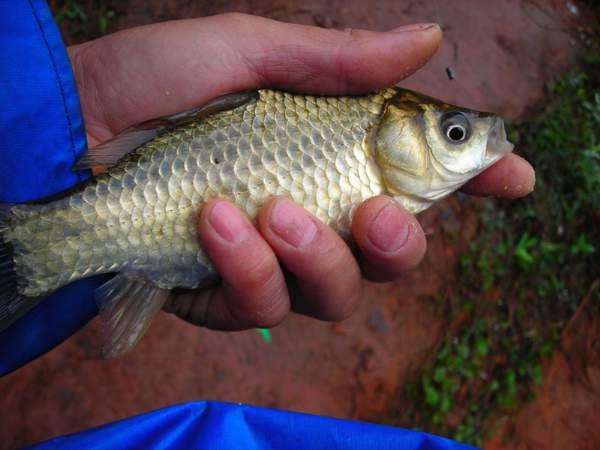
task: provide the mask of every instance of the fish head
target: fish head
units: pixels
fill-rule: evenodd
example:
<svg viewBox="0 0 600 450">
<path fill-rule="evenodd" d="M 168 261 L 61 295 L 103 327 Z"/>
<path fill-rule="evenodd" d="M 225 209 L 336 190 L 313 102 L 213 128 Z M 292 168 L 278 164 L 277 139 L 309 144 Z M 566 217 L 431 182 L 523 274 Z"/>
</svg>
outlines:
<svg viewBox="0 0 600 450">
<path fill-rule="evenodd" d="M 503 119 L 495 115 L 454 106 L 414 92 L 398 89 L 396 94 L 387 104 L 380 123 L 374 134 L 374 154 L 387 189 L 405 208 L 414 213 L 424 210 L 434 202 L 448 195 L 493 164 L 514 148 L 507 139 Z"/>
</svg>

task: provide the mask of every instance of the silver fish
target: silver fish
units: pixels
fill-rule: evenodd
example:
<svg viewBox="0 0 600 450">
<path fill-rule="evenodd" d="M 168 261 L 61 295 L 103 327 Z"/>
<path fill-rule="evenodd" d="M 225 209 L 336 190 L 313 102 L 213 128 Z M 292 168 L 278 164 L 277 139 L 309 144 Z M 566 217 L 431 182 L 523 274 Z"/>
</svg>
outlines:
<svg viewBox="0 0 600 450">
<path fill-rule="evenodd" d="M 216 275 L 210 261 L 198 243 L 193 219 L 206 200 L 216 196 L 229 199 L 253 219 L 264 202 L 273 195 L 287 195 L 347 239 L 354 211 L 362 201 L 380 194 L 390 195 L 410 212 L 417 213 L 446 196 L 512 150 L 500 117 L 453 106 L 401 88 L 390 88 L 371 95 L 351 97 L 323 97 L 291 94 L 272 90 L 226 95 L 201 108 L 133 127 L 102 146 L 89 150 L 77 167 L 100 165 L 110 166 L 109 170 L 60 198 L 41 204 L 4 206 L 0 221 L 0 331 L 46 295 L 73 281 L 95 275 L 114 272 L 119 274 L 95 293 L 112 331 L 107 353 L 112 355 L 124 352 L 135 344 L 174 287 L 197 288 Z"/>
</svg>

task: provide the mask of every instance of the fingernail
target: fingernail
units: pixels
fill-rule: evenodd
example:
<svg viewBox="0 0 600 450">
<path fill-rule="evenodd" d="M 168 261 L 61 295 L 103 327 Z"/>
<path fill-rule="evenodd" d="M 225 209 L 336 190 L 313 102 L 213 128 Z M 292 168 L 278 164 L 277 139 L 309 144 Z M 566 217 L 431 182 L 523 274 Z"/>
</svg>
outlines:
<svg viewBox="0 0 600 450">
<path fill-rule="evenodd" d="M 278 200 L 272 210 L 269 221 L 271 229 L 281 238 L 293 246 L 299 248 L 303 247 L 311 243 L 314 239 L 317 233 L 317 227 L 311 218 L 307 215 L 306 211 L 288 199 L 283 198 Z"/>
<path fill-rule="evenodd" d="M 240 212 L 226 201 L 221 201 L 212 206 L 209 216 L 209 221 L 211 225 L 222 238 L 232 243 L 239 243 L 245 240 L 249 235 L 251 226 L 243 217 Z"/>
<path fill-rule="evenodd" d="M 414 24 L 398 27 L 391 30 L 389 31 L 394 33 L 399 32 L 409 32 L 422 31 L 430 29 L 435 27 L 439 27 L 440 26 L 436 23 L 422 23 L 418 24 Z"/>
<path fill-rule="evenodd" d="M 536 173 L 534 169 L 532 167 L 531 170 L 531 174 L 530 183 L 527 187 L 526 195 L 527 194 L 533 192 L 535 188 L 536 182 Z"/>
<path fill-rule="evenodd" d="M 385 252 L 393 252 L 398 250 L 407 243 L 409 235 L 409 229 L 410 225 L 405 213 L 394 203 L 389 203 L 381 209 L 371 224 L 367 235 L 370 241 L 379 249 Z"/>
</svg>

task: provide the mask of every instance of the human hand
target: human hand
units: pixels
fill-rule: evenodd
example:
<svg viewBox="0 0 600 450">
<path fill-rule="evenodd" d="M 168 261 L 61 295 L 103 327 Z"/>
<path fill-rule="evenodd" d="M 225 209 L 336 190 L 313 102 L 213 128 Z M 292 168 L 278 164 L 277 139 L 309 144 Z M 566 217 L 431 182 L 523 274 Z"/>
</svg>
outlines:
<svg viewBox="0 0 600 450">
<path fill-rule="evenodd" d="M 439 47 L 441 32 L 437 25 L 414 25 L 383 33 L 356 30 L 336 31 L 283 23 L 235 13 L 205 18 L 163 23 L 123 31 L 69 49 L 79 90 L 89 143 L 93 146 L 110 138 L 120 130 L 133 124 L 198 106 L 224 93 L 266 87 L 278 88 L 305 93 L 334 94 L 364 93 L 392 85 L 421 67 Z M 338 235 L 304 210 L 284 198 L 273 198 L 260 210 L 256 228 L 232 205 L 222 200 L 210 200 L 201 211 L 198 229 L 200 240 L 223 280 L 219 286 L 204 291 L 177 295 L 167 308 L 189 322 L 218 329 L 241 329 L 258 326 L 274 326 L 291 310 L 325 320 L 342 320 L 352 313 L 361 298 L 361 272 L 366 278 L 378 281 L 391 281 L 418 265 L 425 251 L 425 237 L 416 219 L 387 197 L 377 197 L 366 202 L 358 209 L 352 225 L 352 234 L 361 255 L 358 262 Z M 531 192 L 534 182 L 533 168 L 520 157 L 510 154 L 466 185 L 465 191 L 475 195 L 492 195 L 515 198 Z"/>
</svg>

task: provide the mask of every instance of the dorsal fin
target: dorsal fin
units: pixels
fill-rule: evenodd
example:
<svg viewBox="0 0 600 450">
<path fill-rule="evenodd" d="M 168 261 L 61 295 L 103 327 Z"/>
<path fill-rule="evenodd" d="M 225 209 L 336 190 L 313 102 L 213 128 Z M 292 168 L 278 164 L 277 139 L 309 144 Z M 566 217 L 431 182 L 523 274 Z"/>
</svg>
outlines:
<svg viewBox="0 0 600 450">
<path fill-rule="evenodd" d="M 112 167 L 126 155 L 134 150 L 165 132 L 189 122 L 207 117 L 213 114 L 238 107 L 258 98 L 258 92 L 253 92 L 243 92 L 227 94 L 216 98 L 202 106 L 169 116 L 150 120 L 128 128 L 116 135 L 111 139 L 93 148 L 89 148 L 74 164 L 73 170 L 81 170 L 99 166 Z"/>
</svg>

